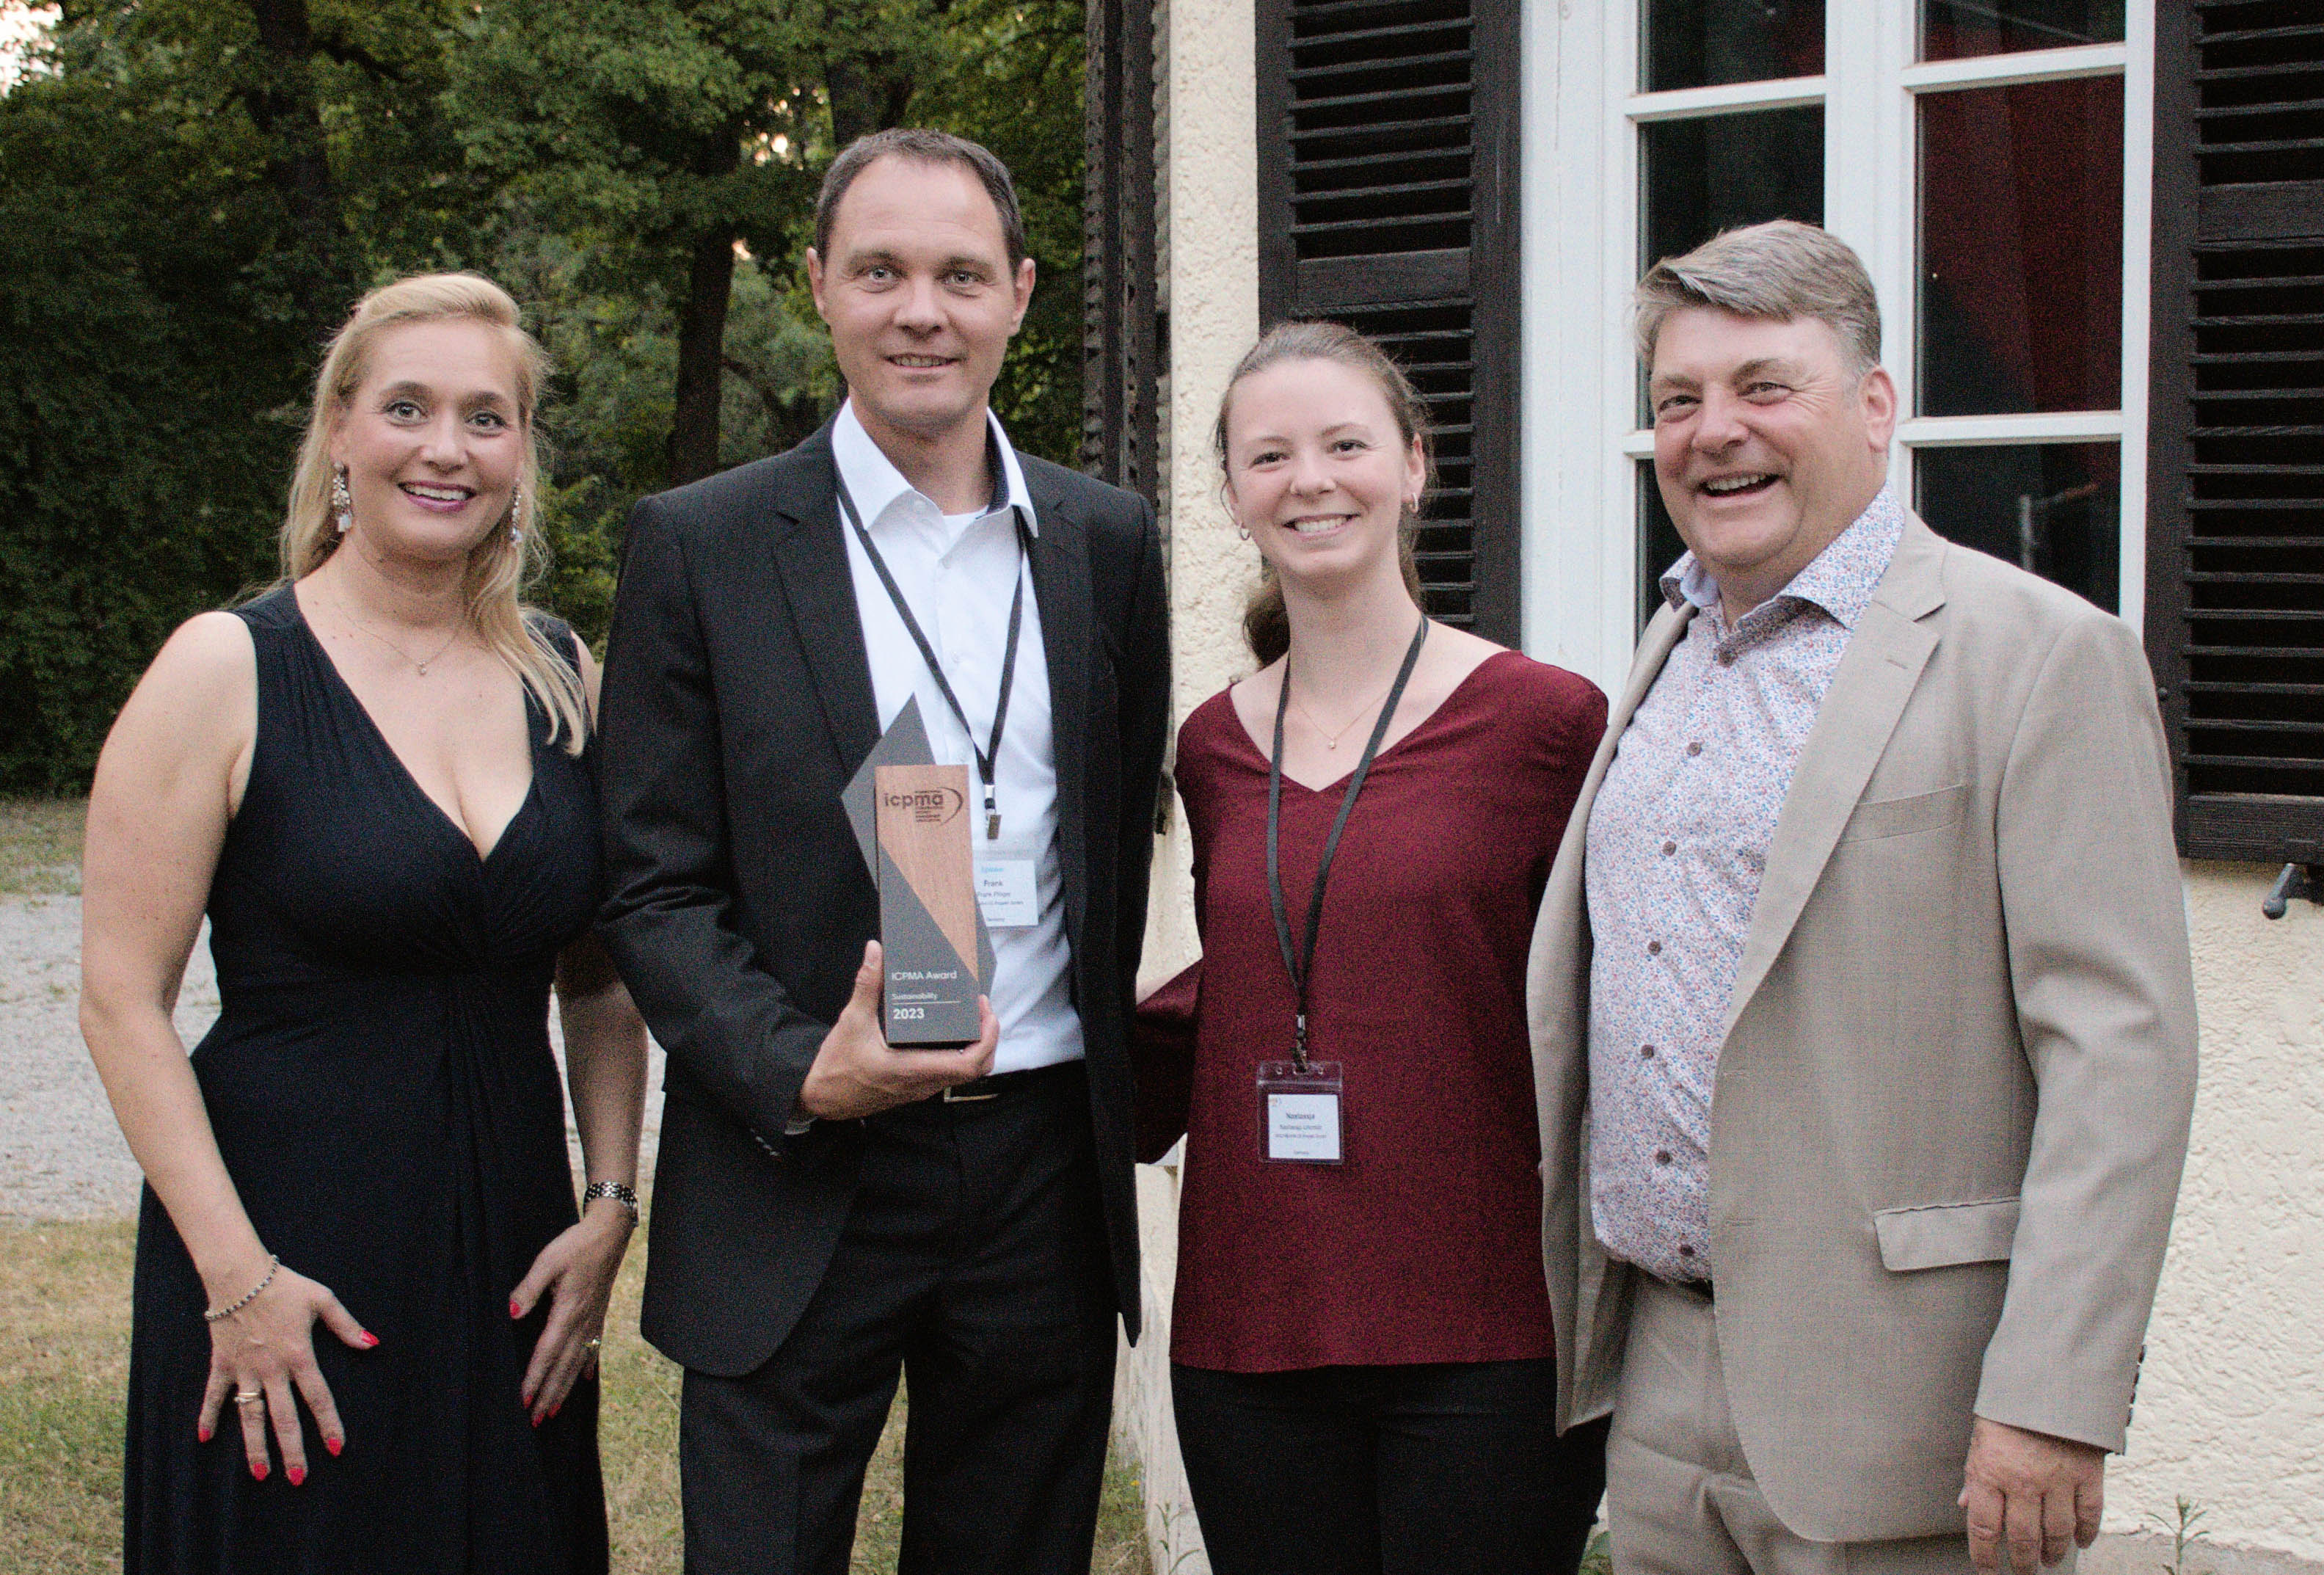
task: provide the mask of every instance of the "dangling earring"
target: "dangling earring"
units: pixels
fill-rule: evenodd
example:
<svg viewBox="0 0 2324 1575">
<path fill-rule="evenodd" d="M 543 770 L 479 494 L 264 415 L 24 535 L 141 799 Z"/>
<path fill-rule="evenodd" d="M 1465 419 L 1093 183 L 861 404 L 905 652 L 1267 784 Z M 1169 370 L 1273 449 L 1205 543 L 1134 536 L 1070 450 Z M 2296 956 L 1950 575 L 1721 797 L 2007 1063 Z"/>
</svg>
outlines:
<svg viewBox="0 0 2324 1575">
<path fill-rule="evenodd" d="M 509 537 L 512 545 L 521 546 L 522 539 L 522 531 L 516 522 L 520 515 L 523 502 L 523 493 L 521 485 L 512 490 L 509 518 L 510 521 Z"/>
<path fill-rule="evenodd" d="M 337 531 L 343 535 L 350 531 L 353 521 L 353 504 L 344 469 L 334 470 L 330 491 L 331 507 Z"/>
<path fill-rule="evenodd" d="M 1247 525 L 1237 520 L 1237 533 L 1240 539 L 1245 542 L 1251 540 L 1251 534 Z"/>
</svg>

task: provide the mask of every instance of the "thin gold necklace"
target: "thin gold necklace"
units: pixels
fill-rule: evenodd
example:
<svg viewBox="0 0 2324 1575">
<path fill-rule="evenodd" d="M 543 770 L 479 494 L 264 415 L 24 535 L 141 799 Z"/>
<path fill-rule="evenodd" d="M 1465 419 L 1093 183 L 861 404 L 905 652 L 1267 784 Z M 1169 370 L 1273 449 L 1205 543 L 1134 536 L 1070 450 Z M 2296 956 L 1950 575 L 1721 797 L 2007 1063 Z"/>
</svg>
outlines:
<svg viewBox="0 0 2324 1575">
<path fill-rule="evenodd" d="M 1388 686 L 1383 686 L 1351 720 L 1335 732 L 1326 731 L 1296 694 L 1293 695 L 1291 703 L 1302 714 L 1308 723 L 1324 741 L 1327 750 L 1335 751 L 1339 739 L 1369 715 L 1385 695 Z"/>
<path fill-rule="evenodd" d="M 457 640 L 465 623 L 456 626 L 441 645 L 424 661 L 412 657 L 399 645 L 376 631 L 352 612 L 333 586 L 332 596 L 342 613 L 356 628 L 392 651 L 413 667 L 423 678 L 427 676 L 429 667 L 439 660 Z"/>
</svg>

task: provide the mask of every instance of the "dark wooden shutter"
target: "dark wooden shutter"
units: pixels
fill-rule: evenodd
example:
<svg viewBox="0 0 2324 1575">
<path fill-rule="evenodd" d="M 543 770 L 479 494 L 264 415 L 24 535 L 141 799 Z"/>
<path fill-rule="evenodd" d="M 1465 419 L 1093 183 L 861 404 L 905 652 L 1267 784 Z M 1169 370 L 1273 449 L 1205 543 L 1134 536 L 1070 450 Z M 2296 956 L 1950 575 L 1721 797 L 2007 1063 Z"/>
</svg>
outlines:
<svg viewBox="0 0 2324 1575">
<path fill-rule="evenodd" d="M 2190 857 L 2324 862 L 2324 21 L 2313 0 L 2196 0 L 2158 5 L 2147 635 L 2177 770 L 2181 848 Z"/>
<path fill-rule="evenodd" d="M 1519 640 L 1517 146 L 1518 6 L 1516 0 L 1257 0 L 1258 170 L 1261 324 L 1294 318 L 1331 318 L 1380 339 L 1412 376 L 1431 406 L 1440 476 L 1418 548 L 1432 613 L 1512 646 Z"/>
<path fill-rule="evenodd" d="M 1154 103 L 1154 11 L 1152 0 L 1087 0 L 1085 42 L 1084 315 L 1082 464 L 1088 474 L 1156 502 L 1157 493 L 1157 382 L 1164 354 L 1156 294 L 1156 148 Z"/>
</svg>

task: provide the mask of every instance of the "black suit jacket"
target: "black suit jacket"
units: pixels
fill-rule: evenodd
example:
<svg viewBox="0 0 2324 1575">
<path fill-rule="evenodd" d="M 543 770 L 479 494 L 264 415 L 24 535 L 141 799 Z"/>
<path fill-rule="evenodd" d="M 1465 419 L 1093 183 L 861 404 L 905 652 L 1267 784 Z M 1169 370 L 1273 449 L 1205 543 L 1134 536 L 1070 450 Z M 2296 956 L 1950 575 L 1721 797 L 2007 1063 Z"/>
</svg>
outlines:
<svg viewBox="0 0 2324 1575">
<path fill-rule="evenodd" d="M 862 1147 L 858 1123 L 821 1123 L 795 1139 L 783 1131 L 819 1044 L 848 999 L 866 941 L 877 934 L 877 896 L 841 804 L 841 791 L 877 740 L 880 724 L 835 490 L 829 425 L 794 450 L 640 502 L 630 521 L 602 694 L 598 750 L 609 886 L 601 934 L 668 1059 L 642 1321 L 645 1338 L 686 1368 L 737 1377 L 761 1366 L 787 1335 L 823 1277 L 857 1185 Z M 1117 1303 L 1134 1340 L 1140 1312 L 1127 1027 L 1143 932 L 1154 814 L 1168 706 L 1167 602 L 1156 520 L 1141 499 L 1028 456 L 1022 469 L 1039 520 L 1030 564 L 1051 689 L 1064 906 Z"/>
</svg>

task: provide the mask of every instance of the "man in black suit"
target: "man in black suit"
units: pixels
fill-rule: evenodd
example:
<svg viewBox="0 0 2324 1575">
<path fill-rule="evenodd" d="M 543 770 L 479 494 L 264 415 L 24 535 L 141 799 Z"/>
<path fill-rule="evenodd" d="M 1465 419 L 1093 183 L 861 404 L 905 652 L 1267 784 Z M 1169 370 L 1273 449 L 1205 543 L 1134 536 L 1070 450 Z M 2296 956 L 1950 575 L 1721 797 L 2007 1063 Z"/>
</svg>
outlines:
<svg viewBox="0 0 2324 1575">
<path fill-rule="evenodd" d="M 680 1426 L 688 1570 L 842 1574 L 848 1567 L 862 1480 L 902 1369 L 909 1389 L 902 1570 L 1081 1575 L 1090 1560 L 1111 1405 L 1116 1312 L 1136 1338 L 1139 1305 L 1126 1028 L 1139 949 L 1167 703 L 1167 612 L 1157 523 L 1141 500 L 1014 451 L 987 406 L 990 388 L 1030 298 L 1034 272 L 1008 171 L 983 148 L 937 133 L 890 131 L 852 144 L 826 177 L 807 266 L 850 400 L 798 448 L 641 502 L 631 520 L 604 679 L 599 749 L 610 881 L 602 932 L 669 1058 L 642 1331 L 686 1370 Z M 842 805 L 842 789 L 908 699 L 917 697 L 937 759 L 970 766 L 980 891 L 996 955 L 980 1041 L 959 1050 L 894 1049 L 880 1035 L 877 896 Z"/>
</svg>

